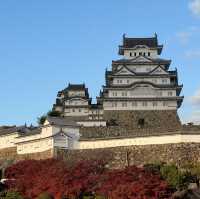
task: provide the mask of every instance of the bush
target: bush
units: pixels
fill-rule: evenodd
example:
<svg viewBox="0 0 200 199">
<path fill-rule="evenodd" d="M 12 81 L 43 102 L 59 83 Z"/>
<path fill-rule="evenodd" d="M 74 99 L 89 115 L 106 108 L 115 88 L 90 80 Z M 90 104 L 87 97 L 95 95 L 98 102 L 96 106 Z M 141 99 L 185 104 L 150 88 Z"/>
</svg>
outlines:
<svg viewBox="0 0 200 199">
<path fill-rule="evenodd" d="M 61 116 L 61 113 L 58 111 L 53 110 L 51 111 L 50 111 L 46 114 L 49 116 L 53 117 L 57 117 Z"/>
<path fill-rule="evenodd" d="M 42 116 L 37 118 L 37 121 L 39 125 L 43 125 L 47 117 L 46 115 L 42 115 Z"/>
<path fill-rule="evenodd" d="M 5 192 L 1 192 L 0 197 L 0 199 L 23 199 L 23 198 L 18 192 L 14 191 L 9 191 Z"/>
<path fill-rule="evenodd" d="M 8 184 L 9 188 L 15 189 L 28 198 L 33 198 L 42 199 L 38 195 L 43 192 L 51 193 L 57 199 L 64 198 L 68 199 L 75 198 L 83 198 L 85 195 L 85 199 L 103 199 L 103 197 L 111 199 L 143 198 L 153 199 L 158 199 L 163 198 L 168 199 L 171 197 L 172 191 L 169 187 L 167 182 L 160 177 L 159 173 L 153 173 L 145 169 L 132 166 L 125 169 L 120 169 L 110 170 L 106 168 L 106 162 L 100 160 L 86 161 L 82 161 L 70 167 L 64 162 L 61 160 L 50 159 L 46 160 L 42 160 L 38 161 L 34 160 L 29 160 L 18 162 L 5 170 L 5 177 L 11 179 L 16 179 Z M 67 197 L 60 197 L 65 196 Z"/>
<path fill-rule="evenodd" d="M 44 192 L 46 193 L 42 193 L 35 199 L 54 199 L 54 198 L 51 194 Z"/>
<path fill-rule="evenodd" d="M 182 189 L 187 188 L 189 183 L 194 182 L 195 182 L 196 179 L 194 175 L 193 175 L 188 171 L 182 171 L 178 169 L 175 165 L 165 165 L 160 168 L 161 176 L 174 188 L 178 189 Z"/>
</svg>

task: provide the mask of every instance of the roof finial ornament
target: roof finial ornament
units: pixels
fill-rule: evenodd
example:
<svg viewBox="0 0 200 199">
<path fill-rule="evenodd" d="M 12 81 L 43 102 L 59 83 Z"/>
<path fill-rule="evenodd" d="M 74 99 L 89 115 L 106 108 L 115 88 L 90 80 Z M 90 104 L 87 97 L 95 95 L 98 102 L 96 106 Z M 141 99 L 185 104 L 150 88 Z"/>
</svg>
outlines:
<svg viewBox="0 0 200 199">
<path fill-rule="evenodd" d="M 157 33 L 155 31 L 154 36 L 155 34 L 155 38 L 157 38 Z"/>
<path fill-rule="evenodd" d="M 124 33 L 123 36 L 123 43 L 124 43 L 126 35 L 126 33 Z"/>
</svg>

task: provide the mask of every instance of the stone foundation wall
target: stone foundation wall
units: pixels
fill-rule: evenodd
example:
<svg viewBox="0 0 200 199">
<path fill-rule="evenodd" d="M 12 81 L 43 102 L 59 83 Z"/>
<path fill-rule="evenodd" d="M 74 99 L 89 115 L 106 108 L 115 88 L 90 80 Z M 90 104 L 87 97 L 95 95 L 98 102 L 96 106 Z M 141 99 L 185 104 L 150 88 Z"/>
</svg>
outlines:
<svg viewBox="0 0 200 199">
<path fill-rule="evenodd" d="M 77 161 L 83 160 L 98 159 L 103 159 L 108 161 L 110 167 L 115 168 L 122 168 L 128 165 L 138 165 L 150 163 L 156 163 L 160 162 L 173 163 L 179 166 L 182 166 L 189 163 L 200 163 L 200 143 L 181 143 L 179 144 L 174 144 L 152 145 L 134 146 L 124 147 L 120 147 L 101 149 L 74 150 L 63 150 L 57 149 L 56 157 L 62 158 L 70 164 L 72 164 Z"/>
<path fill-rule="evenodd" d="M 3 160 L 14 159 L 17 157 L 17 147 L 10 147 L 8 148 L 0 149 L 0 160 L 3 159 Z"/>
<path fill-rule="evenodd" d="M 177 129 L 181 128 L 181 123 L 176 110 L 157 110 L 141 111 L 143 110 L 137 111 L 124 111 L 118 110 L 120 111 L 104 111 L 104 118 L 106 121 L 110 121 L 114 120 L 118 126 L 125 127 L 129 129 L 137 129 L 141 127 L 137 124 L 140 119 L 144 119 L 144 124 L 143 128 L 154 128 L 152 129 L 162 128 L 165 132 L 169 129 L 177 130 Z"/>
<path fill-rule="evenodd" d="M 15 161 L 19 160 L 30 159 L 35 159 L 37 160 L 42 159 L 53 158 L 54 156 L 54 150 L 52 149 L 42 152 L 27 154 L 25 154 L 21 155 L 17 154 L 17 149 L 16 147 L 12 147 L 12 148 L 1 149 L 0 152 L 0 160 L 1 162 L 5 160 L 17 160 Z"/>
<path fill-rule="evenodd" d="M 54 151 L 53 149 L 49 149 L 49 150 L 41 152 L 33 153 L 25 154 L 21 155 L 23 154 L 18 155 L 20 154 L 17 155 L 17 160 L 32 159 L 38 160 L 43 159 L 53 158 L 54 156 Z"/>
</svg>

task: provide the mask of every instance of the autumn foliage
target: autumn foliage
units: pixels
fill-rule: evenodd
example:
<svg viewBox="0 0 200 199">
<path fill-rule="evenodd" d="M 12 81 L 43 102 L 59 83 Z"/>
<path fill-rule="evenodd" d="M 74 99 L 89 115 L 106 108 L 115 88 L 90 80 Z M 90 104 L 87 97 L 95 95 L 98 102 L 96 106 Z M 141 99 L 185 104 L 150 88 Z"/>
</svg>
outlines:
<svg viewBox="0 0 200 199">
<path fill-rule="evenodd" d="M 81 161 L 73 166 L 69 166 L 61 160 L 51 159 L 47 160 L 42 160 L 38 161 L 34 160 L 27 160 L 19 162 L 6 169 L 5 175 L 9 179 L 8 183 L 9 189 L 14 189 L 21 193 L 24 197 L 32 199 L 44 192 L 51 194 L 57 199 L 61 199 L 64 195 L 67 198 L 82 198 L 85 196 L 92 196 L 97 195 L 112 199 L 170 199 L 171 191 L 165 181 L 157 174 L 144 169 L 133 166 L 120 170 L 111 170 L 106 167 L 106 163 L 102 161 Z"/>
</svg>

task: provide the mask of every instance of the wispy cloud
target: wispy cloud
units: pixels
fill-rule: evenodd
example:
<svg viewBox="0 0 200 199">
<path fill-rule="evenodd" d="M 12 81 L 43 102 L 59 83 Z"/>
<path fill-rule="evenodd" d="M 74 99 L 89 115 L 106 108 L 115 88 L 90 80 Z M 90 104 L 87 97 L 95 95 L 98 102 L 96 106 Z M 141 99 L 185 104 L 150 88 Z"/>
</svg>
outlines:
<svg viewBox="0 0 200 199">
<path fill-rule="evenodd" d="M 188 27 L 186 30 L 177 32 L 176 35 L 176 37 L 180 43 L 184 45 L 189 43 L 190 39 L 195 36 L 197 36 L 200 32 L 200 28 L 196 26 L 190 26 L 192 27 Z"/>
<path fill-rule="evenodd" d="M 191 32 L 184 31 L 176 33 L 177 38 L 179 39 L 180 43 L 185 44 L 187 44 L 188 43 L 191 36 Z"/>
<path fill-rule="evenodd" d="M 200 49 L 196 49 L 196 51 L 194 48 L 193 50 L 189 50 L 185 52 L 185 56 L 188 58 L 200 58 Z"/>
<path fill-rule="evenodd" d="M 193 111 L 190 117 L 190 121 L 196 124 L 200 124 L 200 111 Z"/>
<path fill-rule="evenodd" d="M 200 16 L 200 0 L 190 0 L 189 4 L 189 8 L 194 15 L 199 16 Z"/>
<path fill-rule="evenodd" d="M 189 101 L 190 101 L 192 105 L 196 106 L 200 106 L 200 87 L 195 93 L 193 96 L 189 97 Z"/>
</svg>

